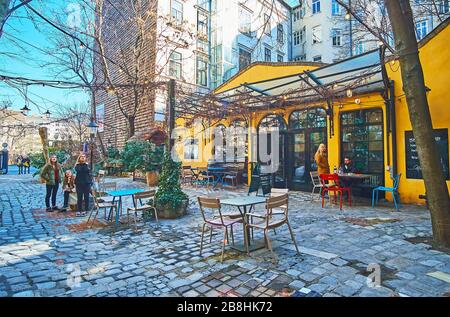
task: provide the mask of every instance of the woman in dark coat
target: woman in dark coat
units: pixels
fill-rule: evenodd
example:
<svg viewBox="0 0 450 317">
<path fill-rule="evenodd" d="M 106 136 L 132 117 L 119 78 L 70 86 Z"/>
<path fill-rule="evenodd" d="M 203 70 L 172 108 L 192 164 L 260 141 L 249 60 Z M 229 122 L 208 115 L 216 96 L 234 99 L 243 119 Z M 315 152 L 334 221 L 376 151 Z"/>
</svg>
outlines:
<svg viewBox="0 0 450 317">
<path fill-rule="evenodd" d="M 91 191 L 92 181 L 91 171 L 86 161 L 86 154 L 81 154 L 79 158 L 75 167 L 75 171 L 76 175 L 75 181 L 77 196 L 77 216 L 81 217 L 86 216 L 86 213 L 89 209 L 89 196 Z M 84 202 L 84 211 L 83 208 L 83 200 Z"/>
<path fill-rule="evenodd" d="M 50 158 L 50 162 L 44 166 L 41 172 L 41 179 L 45 182 L 46 186 L 46 200 L 45 198 L 46 208 L 47 212 L 50 212 L 59 210 L 56 204 L 56 200 L 57 194 L 59 188 L 59 184 L 61 183 L 64 176 L 62 168 L 60 164 L 58 163 L 56 155 L 52 155 Z M 50 197 L 52 204 L 50 206 Z"/>
</svg>

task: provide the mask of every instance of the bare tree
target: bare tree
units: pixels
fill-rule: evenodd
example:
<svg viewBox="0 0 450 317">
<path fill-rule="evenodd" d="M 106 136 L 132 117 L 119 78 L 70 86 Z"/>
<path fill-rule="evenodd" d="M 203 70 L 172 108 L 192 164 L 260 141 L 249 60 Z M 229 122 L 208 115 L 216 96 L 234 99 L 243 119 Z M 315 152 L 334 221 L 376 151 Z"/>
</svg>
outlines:
<svg viewBox="0 0 450 317">
<path fill-rule="evenodd" d="M 390 23 L 395 41 L 395 49 L 394 54 L 399 58 L 402 76 L 403 89 L 405 93 L 411 122 L 419 156 L 432 220 L 433 233 L 435 242 L 443 246 L 450 247 L 450 204 L 449 193 L 443 169 L 439 158 L 427 96 L 427 89 L 425 84 L 423 71 L 420 59 L 413 15 L 413 11 L 408 0 L 399 0 L 397 1 L 384 1 L 384 5 L 387 9 Z M 354 10 L 341 0 L 336 0 L 356 18 L 361 19 Z M 377 32 L 367 26 L 368 30 L 376 36 Z M 383 40 L 382 36 L 378 35 L 379 41 Z"/>
<path fill-rule="evenodd" d="M 3 28 L 6 22 L 11 15 L 23 6 L 24 6 L 33 0 L 22 0 L 18 1 L 14 0 L 0 0 L 0 39 L 1 37 L 3 32 Z"/>
</svg>

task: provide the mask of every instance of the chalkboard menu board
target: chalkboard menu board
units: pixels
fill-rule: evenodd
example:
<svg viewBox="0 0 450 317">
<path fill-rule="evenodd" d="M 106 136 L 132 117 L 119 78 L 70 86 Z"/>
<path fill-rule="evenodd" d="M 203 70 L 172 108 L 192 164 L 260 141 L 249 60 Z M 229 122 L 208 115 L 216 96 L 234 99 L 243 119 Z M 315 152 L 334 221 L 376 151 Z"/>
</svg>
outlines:
<svg viewBox="0 0 450 317">
<path fill-rule="evenodd" d="M 269 194 L 270 194 L 272 186 L 271 185 L 272 175 L 270 174 L 262 174 L 260 177 L 260 186 L 262 190 L 263 195 L 265 196 Z"/>
<path fill-rule="evenodd" d="M 406 177 L 410 179 L 423 179 L 420 163 L 418 155 L 416 142 L 412 131 L 405 131 L 406 157 Z M 440 160 L 443 167 L 444 173 L 447 179 L 450 180 L 449 165 L 449 152 L 448 133 L 448 129 L 439 129 L 435 131 L 435 138 L 437 145 Z"/>
</svg>

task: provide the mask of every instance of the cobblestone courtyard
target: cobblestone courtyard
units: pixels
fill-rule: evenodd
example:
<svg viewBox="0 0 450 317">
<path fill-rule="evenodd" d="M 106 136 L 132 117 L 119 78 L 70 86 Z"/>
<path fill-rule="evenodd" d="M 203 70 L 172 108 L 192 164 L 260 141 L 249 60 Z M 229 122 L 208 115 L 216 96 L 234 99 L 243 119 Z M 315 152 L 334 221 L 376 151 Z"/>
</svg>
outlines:
<svg viewBox="0 0 450 317">
<path fill-rule="evenodd" d="M 390 205 L 373 209 L 365 203 L 340 211 L 335 205 L 322 209 L 318 201 L 311 201 L 309 194 L 291 193 L 290 218 L 301 254 L 297 255 L 286 228 L 278 230 L 276 234 L 271 233 L 276 260 L 264 249 L 257 251 L 249 257 L 227 248 L 225 261 L 220 263 L 222 231 L 214 233 L 212 244 L 206 244 L 202 258 L 199 254 L 202 219 L 198 207 L 194 202 L 199 192 L 186 188 L 192 200 L 188 215 L 176 221 L 162 220 L 159 227 L 153 222 L 141 223 L 137 233 L 125 224 L 114 233 L 109 227 L 92 230 L 75 230 L 77 224 L 86 220 L 67 216 L 47 215 L 43 210 L 44 187 L 29 176 L 0 176 L 0 296 L 260 296 L 282 296 L 287 294 L 287 289 L 299 296 L 448 296 L 450 291 L 450 256 L 423 242 L 432 235 L 428 211 L 421 207 L 403 206 L 401 213 L 394 213 Z M 368 266 L 381 268 L 381 286 L 371 287 L 367 284 Z M 241 194 L 245 191 L 220 191 L 208 194 L 224 198 Z M 120 188 L 143 186 L 127 180 L 120 180 Z M 242 240 L 241 227 L 236 229 L 236 240 Z"/>
</svg>

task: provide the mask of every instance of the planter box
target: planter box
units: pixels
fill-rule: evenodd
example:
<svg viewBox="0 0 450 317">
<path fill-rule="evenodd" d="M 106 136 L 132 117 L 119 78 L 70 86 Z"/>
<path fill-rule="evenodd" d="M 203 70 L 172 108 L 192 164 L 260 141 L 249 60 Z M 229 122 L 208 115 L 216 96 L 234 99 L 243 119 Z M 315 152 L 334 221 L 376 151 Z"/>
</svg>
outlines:
<svg viewBox="0 0 450 317">
<path fill-rule="evenodd" d="M 189 202 L 190 201 L 184 201 L 186 202 L 182 203 L 180 207 L 176 209 L 172 208 L 172 206 L 166 207 L 168 206 L 159 206 L 157 207 L 158 217 L 162 219 L 176 219 L 182 217 L 187 214 L 187 209 Z"/>
</svg>

